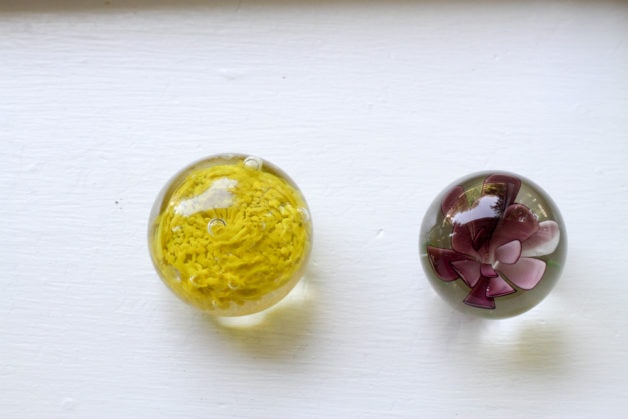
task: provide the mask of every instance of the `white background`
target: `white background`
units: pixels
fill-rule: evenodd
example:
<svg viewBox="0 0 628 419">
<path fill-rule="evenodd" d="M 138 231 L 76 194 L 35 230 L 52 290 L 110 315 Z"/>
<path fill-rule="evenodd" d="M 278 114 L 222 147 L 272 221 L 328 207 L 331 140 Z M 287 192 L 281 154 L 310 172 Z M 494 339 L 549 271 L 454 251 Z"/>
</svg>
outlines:
<svg viewBox="0 0 628 419">
<path fill-rule="evenodd" d="M 112 1 L 0 2 L 0 263 L 0 412 L 2 417 L 479 417 L 626 417 L 628 413 L 628 292 L 626 244 L 628 230 L 628 2 L 382 1 L 258 1 L 224 2 Z M 256 154 L 280 166 L 298 183 L 309 202 L 315 225 L 315 245 L 306 280 L 276 309 L 251 328 L 227 327 L 178 302 L 159 280 L 149 260 L 146 243 L 147 217 L 158 190 L 175 171 L 203 156 L 231 151 Z M 456 178 L 484 169 L 512 170 L 541 184 L 560 206 L 569 232 L 569 256 L 559 285 L 542 304 L 518 318 L 496 321 L 467 318 L 450 309 L 430 288 L 418 260 L 417 237 L 421 217 L 434 196 Z"/>
</svg>

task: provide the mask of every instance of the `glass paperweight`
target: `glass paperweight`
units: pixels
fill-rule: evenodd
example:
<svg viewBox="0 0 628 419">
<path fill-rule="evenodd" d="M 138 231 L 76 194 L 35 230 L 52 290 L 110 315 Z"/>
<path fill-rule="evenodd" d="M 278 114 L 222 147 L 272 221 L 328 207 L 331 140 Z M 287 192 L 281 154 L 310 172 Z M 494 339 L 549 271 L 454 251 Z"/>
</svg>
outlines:
<svg viewBox="0 0 628 419">
<path fill-rule="evenodd" d="M 565 261 L 567 245 L 565 227 L 558 209 L 547 193 L 530 181 L 518 175 L 502 172 L 484 172 L 470 175 L 451 184 L 435 200 L 427 211 L 421 227 L 419 245 L 423 267 L 430 282 L 439 295 L 454 307 L 462 311 L 490 318 L 501 318 L 513 316 L 529 310 L 543 300 L 557 282 Z"/>
<path fill-rule="evenodd" d="M 312 246 L 312 229 L 308 207 L 299 189 L 289 177 L 273 165 L 257 157 L 234 154 L 211 156 L 187 167 L 174 176 L 165 186 L 157 198 L 150 215 L 148 241 L 153 263 L 163 282 L 182 300 L 203 311 L 216 316 L 240 316 L 259 312 L 273 305 L 286 296 L 302 277 Z"/>
</svg>

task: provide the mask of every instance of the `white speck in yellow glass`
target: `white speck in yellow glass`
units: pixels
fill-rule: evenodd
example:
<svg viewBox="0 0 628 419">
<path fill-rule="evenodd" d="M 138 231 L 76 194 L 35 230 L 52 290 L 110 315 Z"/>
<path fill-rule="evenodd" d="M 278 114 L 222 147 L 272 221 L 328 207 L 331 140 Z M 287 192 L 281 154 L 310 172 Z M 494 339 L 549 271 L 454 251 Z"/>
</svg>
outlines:
<svg viewBox="0 0 628 419">
<path fill-rule="evenodd" d="M 238 316 L 256 313 L 273 305 L 287 295 L 303 275 L 312 245 L 312 226 L 306 201 L 293 181 L 271 164 L 256 157 L 233 154 L 210 157 L 185 168 L 171 179 L 156 199 L 149 221 L 149 248 L 154 265 L 165 284 L 184 301 L 210 314 L 218 316 Z"/>
</svg>

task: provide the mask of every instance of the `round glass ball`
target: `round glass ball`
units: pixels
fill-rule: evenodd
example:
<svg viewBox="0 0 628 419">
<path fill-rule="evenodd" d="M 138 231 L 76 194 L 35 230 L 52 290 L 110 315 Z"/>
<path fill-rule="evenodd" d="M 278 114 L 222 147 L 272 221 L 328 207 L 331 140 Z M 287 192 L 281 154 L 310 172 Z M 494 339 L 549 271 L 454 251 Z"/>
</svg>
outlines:
<svg viewBox="0 0 628 419">
<path fill-rule="evenodd" d="M 566 258 L 567 242 L 564 223 L 557 207 L 547 193 L 534 183 L 516 174 L 492 171 L 472 174 L 453 182 L 437 197 L 427 211 L 421 226 L 419 246 L 423 268 L 432 286 L 442 298 L 458 310 L 489 318 L 504 318 L 520 314 L 534 307 L 546 297 L 558 280 Z"/>
<path fill-rule="evenodd" d="M 278 168 L 258 157 L 235 154 L 226 154 L 208 157 L 183 169 L 168 182 L 156 199 L 150 216 L 148 239 L 152 261 L 163 282 L 182 300 L 203 311 L 216 316 L 240 316 L 259 312 L 273 305 L 287 295 L 303 275 L 312 245 L 312 227 L 308 207 L 302 194 L 294 182 Z"/>
</svg>

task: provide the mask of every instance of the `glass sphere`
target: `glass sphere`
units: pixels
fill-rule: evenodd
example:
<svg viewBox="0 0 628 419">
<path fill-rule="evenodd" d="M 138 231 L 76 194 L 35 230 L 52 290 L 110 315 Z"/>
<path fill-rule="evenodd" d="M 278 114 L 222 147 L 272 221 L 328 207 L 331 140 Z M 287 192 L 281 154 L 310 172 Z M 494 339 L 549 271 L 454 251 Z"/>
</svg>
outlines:
<svg viewBox="0 0 628 419">
<path fill-rule="evenodd" d="M 428 209 L 421 226 L 419 245 L 423 267 L 430 282 L 439 295 L 454 307 L 464 312 L 491 318 L 502 318 L 517 315 L 534 307 L 546 297 L 558 280 L 566 257 L 567 243 L 564 223 L 556 205 L 540 187 L 519 175 L 503 172 L 484 172 L 470 175 L 454 182 L 439 195 Z"/>
<path fill-rule="evenodd" d="M 271 164 L 256 157 L 234 154 L 210 156 L 185 168 L 167 183 L 155 201 L 150 217 L 148 240 L 153 263 L 163 282 L 182 300 L 210 314 L 218 316 L 237 316 L 255 313 L 266 309 L 285 297 L 301 278 L 310 253 L 312 242 L 312 227 L 308 207 L 299 189 L 288 176 Z"/>
</svg>

